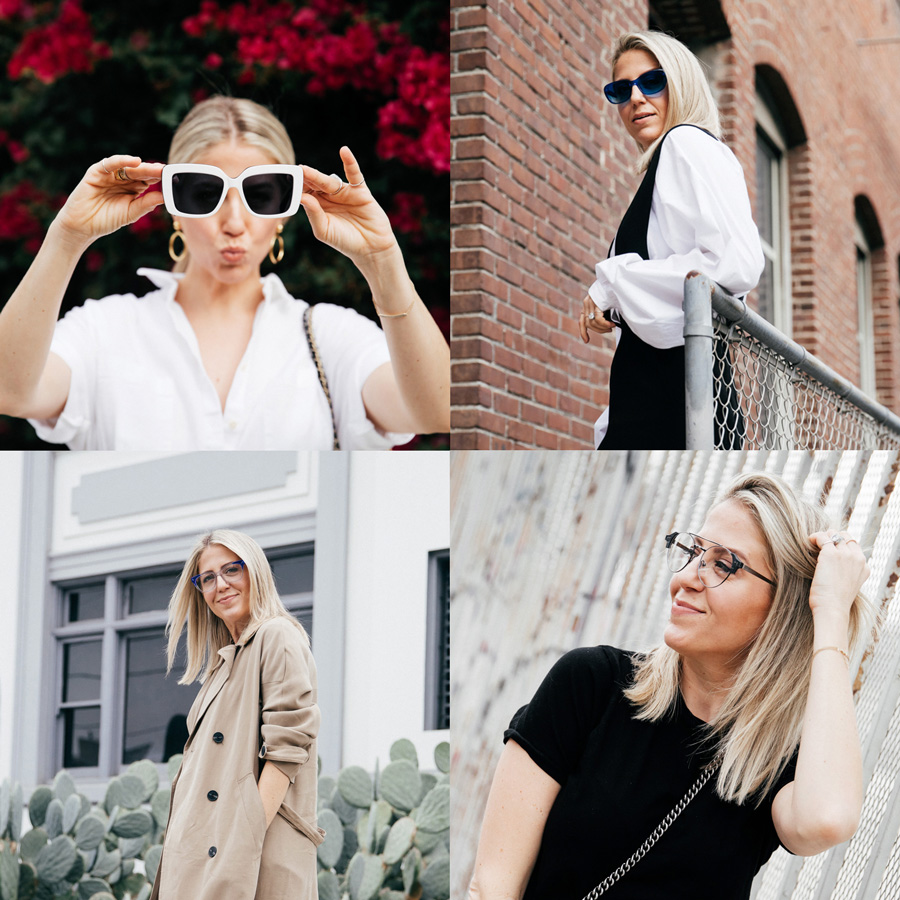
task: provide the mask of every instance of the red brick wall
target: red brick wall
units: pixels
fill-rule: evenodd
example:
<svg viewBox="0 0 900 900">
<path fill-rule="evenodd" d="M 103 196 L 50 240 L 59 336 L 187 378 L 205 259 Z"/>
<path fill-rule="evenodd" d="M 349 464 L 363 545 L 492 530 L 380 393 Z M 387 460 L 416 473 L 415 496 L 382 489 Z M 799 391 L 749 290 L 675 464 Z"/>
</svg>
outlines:
<svg viewBox="0 0 900 900">
<path fill-rule="evenodd" d="M 453 448 L 592 447 L 592 423 L 607 401 L 607 374 L 613 346 L 611 338 L 595 338 L 587 348 L 577 338 L 576 317 L 596 260 L 603 258 L 638 180 L 632 173 L 635 151 L 601 92 L 609 74 L 610 48 L 617 33 L 647 26 L 647 4 L 551 0 L 452 0 L 453 167 L 452 178 Z M 886 247 L 874 256 L 877 399 L 900 412 L 900 325 L 897 262 L 900 246 L 900 131 L 893 86 L 900 80 L 900 44 L 858 46 L 857 38 L 900 35 L 900 7 L 884 0 L 752 0 L 727 0 L 721 5 L 733 36 L 710 50 L 726 140 L 743 164 L 755 203 L 755 70 L 760 64 L 774 68 L 787 84 L 808 140 L 789 155 L 794 337 L 847 378 L 858 380 L 854 196 L 866 195 L 875 211 Z"/>
</svg>

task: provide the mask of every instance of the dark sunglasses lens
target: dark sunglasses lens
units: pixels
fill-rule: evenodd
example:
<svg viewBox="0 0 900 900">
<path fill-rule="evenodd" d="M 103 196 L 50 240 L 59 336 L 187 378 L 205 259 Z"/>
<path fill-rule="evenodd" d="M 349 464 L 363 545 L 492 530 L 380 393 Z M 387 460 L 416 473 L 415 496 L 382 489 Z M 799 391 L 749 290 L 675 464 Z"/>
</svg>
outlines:
<svg viewBox="0 0 900 900">
<path fill-rule="evenodd" d="M 204 173 L 188 173 L 175 174 L 172 179 L 172 192 L 177 211 L 185 214 L 202 216 L 211 214 L 221 198 L 224 185 L 220 177 Z"/>
<path fill-rule="evenodd" d="M 605 85 L 604 92 L 609 101 L 615 104 L 619 104 L 627 101 L 631 94 L 631 86 L 628 81 L 621 80 Z"/>
<path fill-rule="evenodd" d="M 665 73 L 661 70 L 654 70 L 644 74 L 637 79 L 637 86 L 645 96 L 651 96 L 659 93 L 666 87 L 667 81 Z"/>
<path fill-rule="evenodd" d="M 294 176 L 289 173 L 253 175 L 243 181 L 243 192 L 250 210 L 257 215 L 270 215 L 275 216 L 284 214 L 290 208 L 294 187 Z"/>
</svg>

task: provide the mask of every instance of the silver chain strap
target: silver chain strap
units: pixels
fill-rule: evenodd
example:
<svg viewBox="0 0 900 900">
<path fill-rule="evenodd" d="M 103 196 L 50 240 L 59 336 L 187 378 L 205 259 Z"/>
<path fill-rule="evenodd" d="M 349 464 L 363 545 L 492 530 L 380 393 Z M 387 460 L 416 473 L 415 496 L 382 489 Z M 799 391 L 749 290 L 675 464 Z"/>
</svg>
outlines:
<svg viewBox="0 0 900 900">
<path fill-rule="evenodd" d="M 706 769 L 681 800 L 663 820 L 632 856 L 588 893 L 582 900 L 594 900 L 604 893 L 635 865 L 655 844 L 710 779 L 717 769 L 718 765 L 712 765 Z"/>
</svg>

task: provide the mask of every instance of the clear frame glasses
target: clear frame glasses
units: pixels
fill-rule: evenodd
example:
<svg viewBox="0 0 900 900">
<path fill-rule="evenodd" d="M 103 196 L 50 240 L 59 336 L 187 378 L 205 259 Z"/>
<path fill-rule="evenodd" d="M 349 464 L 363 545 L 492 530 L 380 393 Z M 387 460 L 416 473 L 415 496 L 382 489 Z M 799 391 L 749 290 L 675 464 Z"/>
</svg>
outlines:
<svg viewBox="0 0 900 900">
<path fill-rule="evenodd" d="M 241 559 L 224 565 L 218 572 L 208 571 L 191 577 L 192 582 L 198 590 L 205 594 L 213 592 L 217 589 L 219 575 L 229 584 L 233 584 L 240 580 L 246 565 Z"/>
<path fill-rule="evenodd" d="M 732 551 L 721 545 L 691 533 L 680 533 L 676 532 L 666 536 L 667 563 L 671 572 L 680 572 L 695 559 L 699 558 L 698 573 L 701 582 L 707 587 L 715 587 L 720 585 L 729 577 L 742 569 L 773 586 L 777 586 L 775 582 L 754 570 L 737 558 Z M 696 539 L 703 541 L 707 546 L 697 545 Z"/>
<path fill-rule="evenodd" d="M 644 73 L 634 80 L 621 79 L 607 84 L 604 88 L 604 93 L 609 102 L 618 105 L 626 102 L 632 97 L 632 87 L 636 85 L 641 93 L 645 96 L 653 96 L 662 92 L 667 85 L 667 78 L 665 72 L 661 69 L 655 69 Z"/>
<path fill-rule="evenodd" d="M 170 214 L 188 218 L 210 217 L 220 209 L 230 188 L 236 187 L 245 206 L 253 215 L 264 218 L 278 218 L 294 215 L 299 209 L 303 183 L 302 167 L 295 165 L 265 165 L 249 167 L 236 178 L 231 178 L 216 166 L 197 164 L 175 164 L 164 166 L 162 172 L 162 190 L 166 208 Z"/>
</svg>

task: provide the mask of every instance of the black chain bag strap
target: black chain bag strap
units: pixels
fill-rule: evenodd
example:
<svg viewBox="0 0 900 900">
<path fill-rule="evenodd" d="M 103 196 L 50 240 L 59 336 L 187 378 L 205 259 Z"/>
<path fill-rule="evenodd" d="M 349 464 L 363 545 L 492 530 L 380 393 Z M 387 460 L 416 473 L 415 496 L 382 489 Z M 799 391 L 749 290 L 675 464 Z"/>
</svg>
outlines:
<svg viewBox="0 0 900 900">
<path fill-rule="evenodd" d="M 333 435 L 332 450 L 339 450 L 340 448 L 333 405 L 323 365 L 318 350 L 312 327 L 312 315 L 313 307 L 307 306 L 303 314 L 303 326 L 308 345 L 317 370 L 319 381 L 329 405 L 331 416 Z"/>
<path fill-rule="evenodd" d="M 687 793 L 657 827 L 633 855 L 588 893 L 582 900 L 595 900 L 603 894 L 642 859 L 683 811 L 710 779 L 718 768 L 717 763 L 707 767 Z"/>
</svg>

